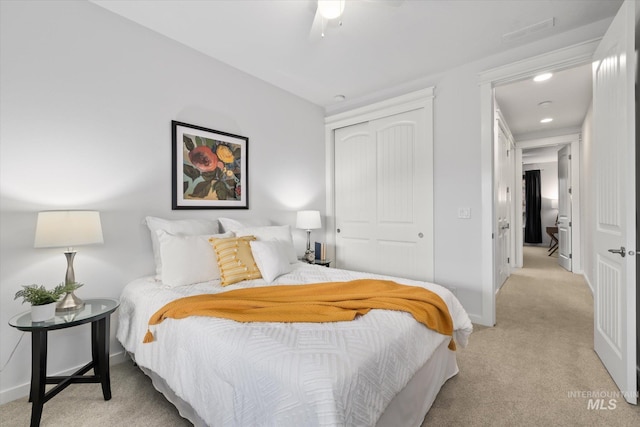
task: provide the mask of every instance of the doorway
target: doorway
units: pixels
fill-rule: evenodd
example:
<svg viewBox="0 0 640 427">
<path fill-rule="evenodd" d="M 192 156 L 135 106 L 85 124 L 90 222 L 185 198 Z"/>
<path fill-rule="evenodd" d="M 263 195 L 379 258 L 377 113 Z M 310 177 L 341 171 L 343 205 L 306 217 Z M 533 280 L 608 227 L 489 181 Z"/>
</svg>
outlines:
<svg viewBox="0 0 640 427">
<path fill-rule="evenodd" d="M 482 196 L 490 201 L 495 178 L 491 175 L 493 92 L 496 86 L 528 77 L 549 69 L 564 69 L 593 61 L 594 81 L 594 107 L 589 113 L 589 120 L 595 122 L 593 137 L 588 125 L 585 155 L 594 160 L 592 170 L 586 172 L 583 181 L 596 195 L 585 214 L 594 210 L 596 221 L 586 223 L 585 254 L 597 260 L 586 264 L 595 302 L 594 315 L 594 349 L 629 403 L 637 403 L 636 314 L 636 269 L 635 250 L 627 251 L 629 247 L 636 248 L 636 225 L 633 220 L 637 212 L 634 176 L 636 168 L 634 157 L 636 142 L 633 138 L 635 129 L 634 80 L 637 86 L 636 63 L 627 59 L 635 57 L 633 49 L 640 11 L 636 9 L 636 2 L 629 0 L 624 2 L 602 40 L 597 40 L 550 53 L 483 73 L 480 78 L 481 94 L 481 144 Z M 495 324 L 495 295 L 491 294 L 495 278 L 490 272 L 495 262 L 492 224 L 495 206 L 494 202 L 484 210 L 482 244 L 487 250 L 483 258 L 489 265 L 483 272 L 483 307 L 482 320 L 489 325 Z M 612 342 L 609 325 L 616 325 L 616 339 Z M 615 204 L 607 202 L 610 194 L 624 194 L 614 199 Z M 625 216 L 613 216 L 613 223 L 608 212 L 625 212 Z M 615 288 L 614 295 L 602 293 Z M 621 159 L 617 164 L 609 159 L 615 157 Z M 623 258 L 629 253 L 629 257 L 621 261 L 613 255 Z M 622 189 L 614 184 L 626 184 Z"/>
<path fill-rule="evenodd" d="M 580 191 L 580 134 L 574 134 L 516 143 L 516 159 L 520 159 L 516 169 L 517 176 L 522 176 L 525 169 L 537 169 L 541 170 L 543 186 L 541 206 L 542 232 L 544 238 L 542 244 L 549 245 L 551 237 L 547 233 L 547 227 L 558 227 L 557 234 L 564 244 L 559 249 L 565 258 L 570 258 L 570 264 L 564 263 L 564 268 L 575 273 L 582 273 L 582 255 L 581 222 L 580 214 L 582 203 Z M 515 269 L 523 266 L 522 248 L 525 242 L 523 237 L 524 217 L 524 199 L 521 192 L 515 192 L 516 221 L 515 252 Z M 563 183 L 558 177 L 558 163 L 559 153 L 564 147 L 570 154 L 568 170 L 569 175 Z M 560 235 L 561 227 L 564 234 Z"/>
<path fill-rule="evenodd" d="M 501 86 L 531 78 L 540 73 L 551 70 L 560 71 L 591 63 L 592 57 L 598 44 L 597 40 L 576 45 L 481 73 L 479 80 L 481 101 L 481 166 L 482 172 L 481 195 L 484 200 L 494 200 L 494 187 L 492 167 L 494 132 L 493 126 L 495 111 L 495 88 Z M 494 227 L 495 209 L 494 205 L 488 203 L 483 206 L 482 217 L 482 252 L 483 256 L 482 269 L 482 311 L 479 323 L 489 326 L 495 325 L 495 279 L 494 270 L 495 244 L 494 239 L 495 231 Z M 516 213 L 514 228 L 522 227 L 522 219 Z M 518 148 L 531 148 L 524 145 L 520 147 L 516 146 L 516 161 L 518 157 Z M 575 141 L 576 151 L 579 152 L 579 141 Z M 518 197 L 519 192 L 514 192 L 514 199 Z M 521 171 L 516 171 L 516 175 L 521 176 Z"/>
<path fill-rule="evenodd" d="M 585 119 L 591 105 L 592 91 L 591 66 L 587 63 L 569 68 L 550 68 L 546 71 L 512 82 L 495 85 L 495 99 L 501 115 L 514 137 L 516 150 L 516 181 L 528 170 L 539 170 L 541 183 L 538 208 L 527 212 L 526 199 L 519 191 L 515 191 L 514 242 L 514 268 L 522 267 L 522 246 L 525 242 L 523 230 L 532 231 L 533 226 L 537 224 L 537 233 L 530 233 L 529 243 L 551 246 L 554 255 L 559 254 L 558 260 L 566 270 L 581 273 L 580 214 L 580 137 Z M 531 221 L 528 228 L 524 228 L 527 217 Z M 554 247 L 556 238 L 559 246 Z"/>
</svg>

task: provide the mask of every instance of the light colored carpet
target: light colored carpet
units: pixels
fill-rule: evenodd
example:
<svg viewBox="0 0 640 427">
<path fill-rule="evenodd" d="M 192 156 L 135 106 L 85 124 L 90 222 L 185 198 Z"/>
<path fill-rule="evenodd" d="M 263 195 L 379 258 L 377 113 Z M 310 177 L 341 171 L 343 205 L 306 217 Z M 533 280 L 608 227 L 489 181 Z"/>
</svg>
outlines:
<svg viewBox="0 0 640 427">
<path fill-rule="evenodd" d="M 582 276 L 570 273 L 558 266 L 556 257 L 548 257 L 546 248 L 526 246 L 524 268 L 515 271 L 499 292 L 497 300 L 496 327 L 488 328 L 476 326 L 467 348 L 459 351 L 460 373 L 445 384 L 422 425 L 492 426 L 640 426 L 640 408 L 626 403 L 593 350 L 593 297 Z M 572 397 L 571 392 L 593 392 L 614 395 L 615 409 L 588 409 L 589 397 Z M 606 407 L 611 397 L 606 396 Z"/>
<path fill-rule="evenodd" d="M 582 277 L 566 272 L 557 265 L 557 258 L 546 256 L 546 248 L 526 247 L 525 252 L 525 267 L 512 275 L 498 295 L 496 328 L 475 327 L 468 348 L 459 350 L 460 373 L 445 384 L 422 426 L 640 426 L 640 408 L 627 404 L 620 396 L 606 397 L 606 407 L 612 397 L 615 401 L 616 409 L 588 409 L 588 397 L 570 397 L 571 392 L 591 392 L 615 394 L 617 389 L 593 350 L 593 304 L 591 294 Z M 85 384 L 72 385 L 45 404 L 41 425 L 79 427 L 108 426 L 190 426 L 188 422 L 181 418 L 174 407 L 155 391 L 149 379 L 128 361 L 112 368 L 112 400 L 104 402 L 99 385 Z M 29 426 L 31 406 L 25 398 L 0 406 L 0 427 Z"/>
<path fill-rule="evenodd" d="M 72 384 L 45 404 L 41 421 L 41 427 L 105 427 L 120 426 L 143 427 L 168 427 L 191 426 L 192 424 L 180 417 L 176 409 L 153 387 L 149 378 L 138 368 L 129 361 L 111 367 L 112 400 L 103 401 L 101 386 L 97 384 Z M 30 420 L 31 406 L 26 397 L 0 406 L 0 427 L 29 426 Z"/>
</svg>

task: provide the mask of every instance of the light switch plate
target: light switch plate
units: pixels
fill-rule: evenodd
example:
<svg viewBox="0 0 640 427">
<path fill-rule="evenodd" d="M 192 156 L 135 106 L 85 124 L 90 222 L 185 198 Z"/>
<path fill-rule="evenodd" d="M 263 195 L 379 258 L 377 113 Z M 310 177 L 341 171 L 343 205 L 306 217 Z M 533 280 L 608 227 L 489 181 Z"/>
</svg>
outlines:
<svg viewBox="0 0 640 427">
<path fill-rule="evenodd" d="M 470 219 L 471 217 L 471 208 L 468 207 L 458 208 L 458 218 L 463 219 Z"/>
</svg>

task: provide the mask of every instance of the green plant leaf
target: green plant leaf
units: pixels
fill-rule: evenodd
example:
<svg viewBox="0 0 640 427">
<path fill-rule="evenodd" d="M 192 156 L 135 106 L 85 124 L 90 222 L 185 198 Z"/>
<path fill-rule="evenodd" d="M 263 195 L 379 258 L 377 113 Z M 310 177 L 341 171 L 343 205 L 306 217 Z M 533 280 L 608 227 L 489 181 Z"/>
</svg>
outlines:
<svg viewBox="0 0 640 427">
<path fill-rule="evenodd" d="M 196 168 L 188 164 L 183 164 L 183 173 L 187 176 L 193 180 L 194 180 L 201 175 L 200 171 Z"/>
<path fill-rule="evenodd" d="M 199 183 L 195 186 L 195 187 L 191 195 L 193 197 L 201 198 L 205 198 L 209 193 L 211 189 L 211 182 L 209 181 L 204 181 Z"/>
<path fill-rule="evenodd" d="M 17 292 L 14 299 L 23 298 L 23 303 L 27 302 L 33 305 L 42 305 L 56 302 L 63 293 L 64 286 L 60 285 L 52 290 L 47 290 L 44 286 L 33 284 L 31 285 L 22 285 L 23 289 Z"/>
<path fill-rule="evenodd" d="M 60 295 L 71 292 L 73 292 L 79 288 L 83 286 L 83 284 L 78 282 L 74 282 L 70 283 L 67 284 L 63 283 L 62 283 L 55 288 L 54 291 L 58 291 Z"/>
<path fill-rule="evenodd" d="M 214 185 L 214 189 L 218 197 L 218 200 L 226 200 L 228 199 L 230 194 L 228 188 L 225 183 L 221 181 L 217 181 Z"/>
<path fill-rule="evenodd" d="M 189 136 L 183 134 L 183 142 L 188 151 L 194 150 L 195 146 L 193 142 Z"/>
<path fill-rule="evenodd" d="M 201 175 L 205 181 L 211 182 L 211 181 L 219 179 L 221 175 L 221 172 L 219 168 L 217 168 L 212 171 L 207 172 L 203 172 Z"/>
</svg>

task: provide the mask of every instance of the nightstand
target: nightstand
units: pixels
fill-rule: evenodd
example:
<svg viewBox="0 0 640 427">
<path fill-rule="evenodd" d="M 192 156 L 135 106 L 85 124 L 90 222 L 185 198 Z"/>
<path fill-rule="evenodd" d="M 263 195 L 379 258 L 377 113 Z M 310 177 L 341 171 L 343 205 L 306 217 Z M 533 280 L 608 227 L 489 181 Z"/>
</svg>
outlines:
<svg viewBox="0 0 640 427">
<path fill-rule="evenodd" d="M 112 299 L 87 299 L 82 309 L 76 312 L 68 312 L 45 322 L 32 322 L 30 312 L 22 313 L 10 319 L 9 325 L 23 331 L 32 333 L 32 362 L 31 385 L 29 399 L 32 403 L 31 427 L 39 426 L 44 404 L 69 385 L 75 383 L 101 383 L 104 400 L 111 400 L 109 361 L 110 327 L 110 315 L 119 307 L 119 301 Z M 91 345 L 92 361 L 70 376 L 57 376 L 47 377 L 46 372 L 48 331 L 63 329 L 81 325 L 91 322 Z M 45 384 L 58 384 L 47 392 L 45 392 Z M 83 375 L 93 368 L 95 374 L 91 376 Z"/>
<path fill-rule="evenodd" d="M 303 258 L 299 258 L 300 261 L 311 264 L 323 266 L 328 267 L 330 267 L 332 260 L 319 260 L 315 259 L 314 261 L 310 262 L 309 262 Z"/>
</svg>

